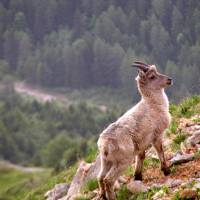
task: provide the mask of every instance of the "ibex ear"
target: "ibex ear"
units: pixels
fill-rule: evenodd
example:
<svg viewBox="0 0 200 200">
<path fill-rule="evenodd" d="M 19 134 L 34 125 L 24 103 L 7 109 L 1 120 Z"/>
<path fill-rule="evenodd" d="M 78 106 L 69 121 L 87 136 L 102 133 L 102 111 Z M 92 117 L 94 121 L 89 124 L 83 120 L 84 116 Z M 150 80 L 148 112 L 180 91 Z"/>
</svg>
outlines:
<svg viewBox="0 0 200 200">
<path fill-rule="evenodd" d="M 138 74 L 140 78 L 144 78 L 145 76 L 145 71 L 144 73 L 141 69 L 140 71 L 139 69 Z"/>
<path fill-rule="evenodd" d="M 145 72 L 141 71 L 143 70 L 138 70 L 138 75 L 135 79 L 136 81 L 143 80 L 143 82 L 146 78 L 144 77 L 146 77 Z"/>
</svg>

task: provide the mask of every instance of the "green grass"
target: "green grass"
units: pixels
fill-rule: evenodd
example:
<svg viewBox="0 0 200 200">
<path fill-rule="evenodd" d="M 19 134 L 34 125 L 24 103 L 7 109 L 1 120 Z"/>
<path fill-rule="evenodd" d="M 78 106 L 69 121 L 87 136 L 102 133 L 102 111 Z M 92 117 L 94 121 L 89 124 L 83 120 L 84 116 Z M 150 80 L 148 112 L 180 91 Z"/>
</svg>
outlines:
<svg viewBox="0 0 200 200">
<path fill-rule="evenodd" d="M 180 150 L 180 144 L 185 141 L 186 137 L 186 134 L 184 133 L 180 133 L 178 134 L 177 134 L 175 138 L 174 138 L 172 143 L 171 146 L 171 147 L 173 151 L 177 151 Z"/>
<path fill-rule="evenodd" d="M 89 198 L 85 197 L 76 197 L 75 200 L 91 200 Z"/>
<path fill-rule="evenodd" d="M 86 192 L 92 191 L 98 188 L 98 183 L 97 179 L 93 179 L 91 180 L 90 180 L 87 182 L 86 183 L 83 187 L 82 190 L 83 193 L 88 193 Z"/>
<path fill-rule="evenodd" d="M 200 95 L 195 95 L 191 97 L 184 100 L 177 106 L 171 105 L 170 110 L 173 116 L 178 117 L 184 117 L 188 118 L 195 114 L 199 114 L 200 112 Z"/>
<path fill-rule="evenodd" d="M 196 123 L 200 123 L 200 118 L 196 118 L 192 120 L 192 121 Z"/>
<path fill-rule="evenodd" d="M 126 187 L 127 186 L 122 186 L 120 190 L 118 191 L 116 195 L 118 197 L 115 199 L 120 200 L 151 200 L 154 194 L 161 190 L 165 193 L 168 193 L 169 191 L 169 189 L 165 186 L 164 185 L 161 189 L 153 188 L 152 188 L 146 192 L 134 193 L 130 192 Z"/>
<path fill-rule="evenodd" d="M 66 170 L 65 170 L 58 174 L 54 175 L 53 175 L 47 179 L 45 183 L 40 185 L 40 186 L 28 193 L 25 199 L 23 200 L 44 200 L 44 194 L 49 190 L 53 188 L 56 184 L 61 183 L 65 183 L 63 182 L 70 183 L 72 181 L 73 177 L 76 172 L 77 168 L 77 164 L 70 167 Z"/>
<path fill-rule="evenodd" d="M 5 170 L 5 166 L 2 170 L 2 168 L 0 168 L 0 200 L 21 200 L 25 198 L 26 194 L 32 190 L 33 189 L 41 185 L 42 184 L 44 184 L 49 176 L 50 172 L 49 170 L 43 172 L 31 173 L 24 172 L 12 169 Z"/>
<path fill-rule="evenodd" d="M 180 196 L 180 192 L 178 190 L 174 195 L 171 200 L 181 200 Z"/>
<path fill-rule="evenodd" d="M 171 133 L 176 134 L 178 127 L 178 122 L 176 120 L 172 120 L 171 124 L 170 125 L 169 129 Z"/>
<path fill-rule="evenodd" d="M 134 172 L 134 167 L 130 165 L 129 165 L 127 169 L 125 170 L 124 175 L 127 176 L 133 176 Z"/>
<path fill-rule="evenodd" d="M 84 160 L 89 163 L 93 162 L 96 158 L 98 154 L 96 145 L 94 148 L 94 145 L 90 144 L 90 149 L 88 150 L 88 154 Z"/>
<path fill-rule="evenodd" d="M 146 157 L 143 164 L 143 170 L 144 170 L 150 166 L 154 167 L 158 167 L 160 162 L 159 159 L 154 158 L 150 157 Z"/>
<path fill-rule="evenodd" d="M 126 200 L 130 199 L 131 195 L 132 197 L 132 193 L 124 186 L 117 192 L 116 196 L 117 194 L 117 200 L 123 200 L 128 199 Z"/>
<path fill-rule="evenodd" d="M 177 144 L 181 144 L 181 142 L 183 142 L 186 138 L 186 134 L 182 133 L 181 133 L 177 134 L 178 135 L 174 138 L 173 142 Z"/>
</svg>

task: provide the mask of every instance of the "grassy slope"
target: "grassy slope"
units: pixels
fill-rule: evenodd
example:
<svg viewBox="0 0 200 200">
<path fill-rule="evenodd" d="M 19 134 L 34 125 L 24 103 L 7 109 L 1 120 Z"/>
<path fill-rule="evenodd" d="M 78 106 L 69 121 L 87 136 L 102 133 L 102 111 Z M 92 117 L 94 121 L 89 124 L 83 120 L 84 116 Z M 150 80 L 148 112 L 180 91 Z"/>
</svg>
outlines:
<svg viewBox="0 0 200 200">
<path fill-rule="evenodd" d="M 44 183 L 46 183 L 47 178 L 51 175 L 49 170 L 43 172 L 31 173 L 24 172 L 20 170 L 17 170 L 13 168 L 9 168 L 9 167 L 5 165 L 3 167 L 1 164 L 0 169 L 0 200 L 21 200 L 25 198 L 26 194 L 30 192 L 30 191 Z"/>
<path fill-rule="evenodd" d="M 56 175 L 51 175 L 51 178 L 45 175 L 37 174 L 30 175 L 32 174 L 20 174 L 20 172 L 6 172 L 0 173 L 0 185 L 4 187 L 0 187 L 0 200 L 24 199 L 25 200 L 43 200 L 45 192 L 52 188 L 55 184 L 59 183 L 64 182 L 70 183 L 71 180 L 76 171 L 77 165 L 74 165 L 68 169 Z M 188 118 L 196 114 L 200 114 L 200 96 L 194 96 L 187 99 L 177 106 L 171 105 L 170 109 L 173 116 L 173 121 L 172 125 L 169 130 L 174 135 L 180 118 L 184 117 Z M 127 199 L 130 195 L 127 191 L 126 188 L 122 188 L 122 190 L 118 194 L 118 200 Z M 143 199 L 148 196 L 152 196 L 155 191 L 151 191 L 147 194 L 140 194 L 132 199 Z M 42 178 L 38 181 L 37 180 L 38 178 Z M 2 199 L 2 194 L 4 195 Z"/>
</svg>

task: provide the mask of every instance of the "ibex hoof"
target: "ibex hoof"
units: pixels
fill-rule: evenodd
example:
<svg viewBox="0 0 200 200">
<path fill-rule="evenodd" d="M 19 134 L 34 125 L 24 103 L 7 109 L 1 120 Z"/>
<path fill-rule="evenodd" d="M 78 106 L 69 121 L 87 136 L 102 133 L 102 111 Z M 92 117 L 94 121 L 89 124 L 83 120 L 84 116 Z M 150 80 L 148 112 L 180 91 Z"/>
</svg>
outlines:
<svg viewBox="0 0 200 200">
<path fill-rule="evenodd" d="M 166 168 L 162 169 L 162 170 L 165 176 L 169 175 L 170 173 L 170 168 Z"/>
<path fill-rule="evenodd" d="M 142 181 L 142 174 L 140 172 L 139 174 L 135 174 L 134 176 L 134 180 L 138 180 Z"/>
<path fill-rule="evenodd" d="M 101 195 L 98 195 L 91 200 L 107 200 L 107 198 L 106 197 Z"/>
</svg>

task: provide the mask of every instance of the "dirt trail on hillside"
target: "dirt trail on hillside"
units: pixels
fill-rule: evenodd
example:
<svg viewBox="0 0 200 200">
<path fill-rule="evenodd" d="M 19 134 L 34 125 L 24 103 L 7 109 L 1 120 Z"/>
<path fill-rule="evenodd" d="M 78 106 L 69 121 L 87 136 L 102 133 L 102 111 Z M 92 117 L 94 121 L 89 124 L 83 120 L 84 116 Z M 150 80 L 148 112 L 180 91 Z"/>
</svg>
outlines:
<svg viewBox="0 0 200 200">
<path fill-rule="evenodd" d="M 9 169 L 9 168 L 12 169 L 18 170 L 26 173 L 34 173 L 46 171 L 46 169 L 41 167 L 27 167 L 20 165 L 14 164 L 7 161 L 0 161 L 0 169 L 1 167 L 5 168 L 5 167 Z"/>
<path fill-rule="evenodd" d="M 32 86 L 24 82 L 16 82 L 14 85 L 14 87 L 15 91 L 19 93 L 28 95 L 33 97 L 39 101 L 46 102 L 50 102 L 56 100 L 63 101 L 67 99 L 64 96 L 64 95 L 52 93 L 48 92 L 43 89 L 35 87 Z"/>
</svg>

